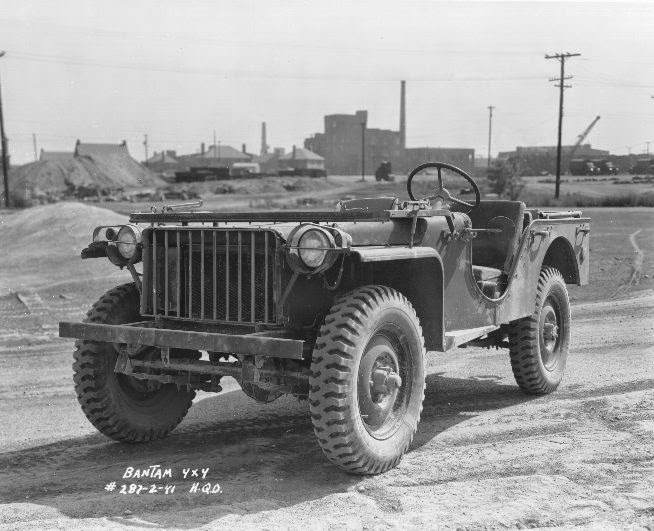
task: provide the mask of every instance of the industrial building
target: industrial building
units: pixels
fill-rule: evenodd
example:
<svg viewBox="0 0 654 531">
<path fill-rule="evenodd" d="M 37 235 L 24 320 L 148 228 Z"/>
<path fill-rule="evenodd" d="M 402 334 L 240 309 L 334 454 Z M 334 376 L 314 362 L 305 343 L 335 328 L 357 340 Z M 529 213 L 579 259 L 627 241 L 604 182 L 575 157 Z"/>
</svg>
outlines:
<svg viewBox="0 0 654 531">
<path fill-rule="evenodd" d="M 366 110 L 361 110 L 352 115 L 344 114 L 328 115 L 324 117 L 324 133 L 317 133 L 312 137 L 305 140 L 304 147 L 324 157 L 325 169 L 331 174 L 355 174 L 361 171 L 361 149 L 362 137 L 365 142 L 365 167 L 369 173 L 383 160 L 388 160 L 396 164 L 402 159 L 402 151 L 400 143 L 400 133 L 396 131 L 367 128 L 368 114 Z"/>
<path fill-rule="evenodd" d="M 406 83 L 402 80 L 400 98 L 400 126 L 398 131 L 368 127 L 368 113 L 365 109 L 357 111 L 353 114 L 333 114 L 324 117 L 324 132 L 315 134 L 303 142 L 306 148 L 324 157 L 326 170 L 331 174 L 359 174 L 362 169 L 362 150 L 365 170 L 370 175 L 382 161 L 390 161 L 394 172 L 405 172 L 422 162 L 438 160 L 456 165 L 467 171 L 474 170 L 474 148 L 444 148 L 440 147 L 406 148 Z"/>
<path fill-rule="evenodd" d="M 498 160 L 505 160 L 513 159 L 519 161 L 522 175 L 537 175 L 543 173 L 556 173 L 557 146 L 517 146 L 514 151 L 502 152 L 498 152 Z M 609 151 L 592 148 L 591 144 L 576 144 L 574 145 L 562 146 L 562 168 L 567 168 L 569 162 L 572 158 L 593 159 L 604 159 L 610 156 Z"/>
</svg>

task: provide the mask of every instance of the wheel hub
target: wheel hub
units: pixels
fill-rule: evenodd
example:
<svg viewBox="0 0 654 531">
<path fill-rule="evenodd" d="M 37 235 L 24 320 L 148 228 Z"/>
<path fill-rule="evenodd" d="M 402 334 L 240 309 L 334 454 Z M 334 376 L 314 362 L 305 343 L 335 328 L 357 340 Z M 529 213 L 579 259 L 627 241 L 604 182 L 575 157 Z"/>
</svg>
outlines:
<svg viewBox="0 0 654 531">
<path fill-rule="evenodd" d="M 398 373 L 394 371 L 391 367 L 385 366 L 381 366 L 371 372 L 370 387 L 370 392 L 374 402 L 380 402 L 387 396 L 391 394 L 400 388 L 402 384 L 402 380 Z"/>
<path fill-rule="evenodd" d="M 398 353 L 398 346 L 382 333 L 372 338 L 362 356 L 358 373 L 358 388 L 357 392 L 360 416 L 367 430 L 376 438 L 385 438 L 396 429 L 400 412 L 404 405 L 406 394 L 403 388 L 403 380 L 402 355 Z"/>
<path fill-rule="evenodd" d="M 556 312 L 554 308 L 551 304 L 546 304 L 542 309 L 540 321 L 541 327 L 541 357 L 544 365 L 549 368 L 555 363 L 556 359 L 555 352 L 558 346 L 559 332 L 558 320 Z"/>
</svg>

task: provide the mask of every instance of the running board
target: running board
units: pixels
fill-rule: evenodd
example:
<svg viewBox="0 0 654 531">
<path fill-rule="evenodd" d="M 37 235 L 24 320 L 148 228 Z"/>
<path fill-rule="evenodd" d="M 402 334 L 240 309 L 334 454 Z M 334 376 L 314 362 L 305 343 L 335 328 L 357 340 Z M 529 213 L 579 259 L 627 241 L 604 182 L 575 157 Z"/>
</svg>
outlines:
<svg viewBox="0 0 654 531">
<path fill-rule="evenodd" d="M 447 351 L 474 340 L 486 335 L 500 328 L 498 327 L 500 326 L 492 325 L 482 327 L 450 331 L 445 334 L 445 351 Z"/>
</svg>

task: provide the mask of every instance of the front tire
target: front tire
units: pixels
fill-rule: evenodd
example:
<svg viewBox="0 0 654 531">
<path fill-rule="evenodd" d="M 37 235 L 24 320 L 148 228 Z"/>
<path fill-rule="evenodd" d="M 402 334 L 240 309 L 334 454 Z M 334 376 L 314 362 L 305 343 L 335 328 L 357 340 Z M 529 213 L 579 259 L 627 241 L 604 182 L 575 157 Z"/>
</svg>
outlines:
<svg viewBox="0 0 654 531">
<path fill-rule="evenodd" d="M 543 267 L 538 281 L 534 313 L 530 316 L 512 323 L 509 329 L 510 358 L 515 379 L 522 390 L 529 394 L 543 395 L 553 392 L 559 385 L 563 376 L 569 348 L 570 330 L 570 307 L 567 287 L 561 273 L 554 267 Z"/>
<path fill-rule="evenodd" d="M 422 409 L 425 384 L 423 359 L 425 350 L 421 327 L 415 311 L 407 299 L 396 290 L 383 286 L 365 286 L 343 296 L 336 301 L 325 318 L 315 345 L 312 359 L 309 398 L 311 416 L 315 434 L 324 453 L 330 461 L 348 472 L 358 474 L 379 474 L 396 466 L 408 448 L 416 431 Z"/>
<path fill-rule="evenodd" d="M 130 442 L 144 442 L 162 438 L 178 425 L 190 407 L 195 395 L 195 391 L 178 389 L 176 385 L 139 380 L 132 377 L 114 372 L 118 354 L 112 344 L 82 340 L 77 340 L 73 363 L 75 388 L 80 405 L 87 418 L 103 434 L 117 441 Z M 88 313 L 85 322 L 112 324 L 121 324 L 139 321 L 139 293 L 133 282 L 111 289 L 96 302 Z M 145 352 L 145 356 L 156 356 L 159 351 L 153 348 Z"/>
</svg>

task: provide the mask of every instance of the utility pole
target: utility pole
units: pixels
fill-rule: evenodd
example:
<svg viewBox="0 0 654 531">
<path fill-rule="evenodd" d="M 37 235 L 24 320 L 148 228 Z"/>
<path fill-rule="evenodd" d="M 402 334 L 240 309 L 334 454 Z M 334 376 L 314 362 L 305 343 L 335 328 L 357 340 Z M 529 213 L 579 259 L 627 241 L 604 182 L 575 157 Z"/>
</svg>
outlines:
<svg viewBox="0 0 654 531">
<path fill-rule="evenodd" d="M 148 158 L 149 160 L 148 153 L 148 136 L 146 133 L 144 136 L 144 143 L 143 141 L 145 156 L 145 165 L 147 168 L 148 164 Z"/>
<path fill-rule="evenodd" d="M 32 135 L 33 142 L 34 156 L 34 160 L 36 161 L 38 160 L 37 149 L 37 142 L 36 135 L 34 132 Z"/>
<path fill-rule="evenodd" d="M 365 137 L 366 123 L 364 120 L 361 124 L 361 182 L 365 182 Z"/>
<path fill-rule="evenodd" d="M 4 126 L 4 120 L 2 107 L 1 84 L 0 85 L 0 146 L 2 150 L 2 167 L 4 184 L 5 200 L 5 207 L 10 208 L 9 189 L 8 163 L 7 142 Z M 4 56 L 6 52 L 4 51 L 0 51 L 0 58 Z"/>
<path fill-rule="evenodd" d="M 546 55 L 545 59 L 557 59 L 560 63 L 560 77 L 558 78 L 559 84 L 555 86 L 559 86 L 559 111 L 558 130 L 557 153 L 556 179 L 555 194 L 555 198 L 559 199 L 560 188 L 562 141 L 563 99 L 564 91 L 565 87 L 570 89 L 571 85 L 564 85 L 565 80 L 573 78 L 570 76 L 565 77 L 565 59 L 582 55 L 579 53 L 572 53 L 566 52 L 550 55 Z M 557 81 L 556 77 L 549 80 L 552 81 Z"/>
<path fill-rule="evenodd" d="M 216 149 L 216 131 L 214 128 L 213 133 L 213 155 L 214 163 L 215 165 L 215 160 L 217 156 Z"/>
<path fill-rule="evenodd" d="M 491 105 L 492 106 L 488 106 L 489 113 L 489 117 L 488 140 L 488 157 L 487 166 L 490 170 L 491 162 L 491 143 L 492 127 L 492 123 L 493 111 L 495 107 Z"/>
</svg>

